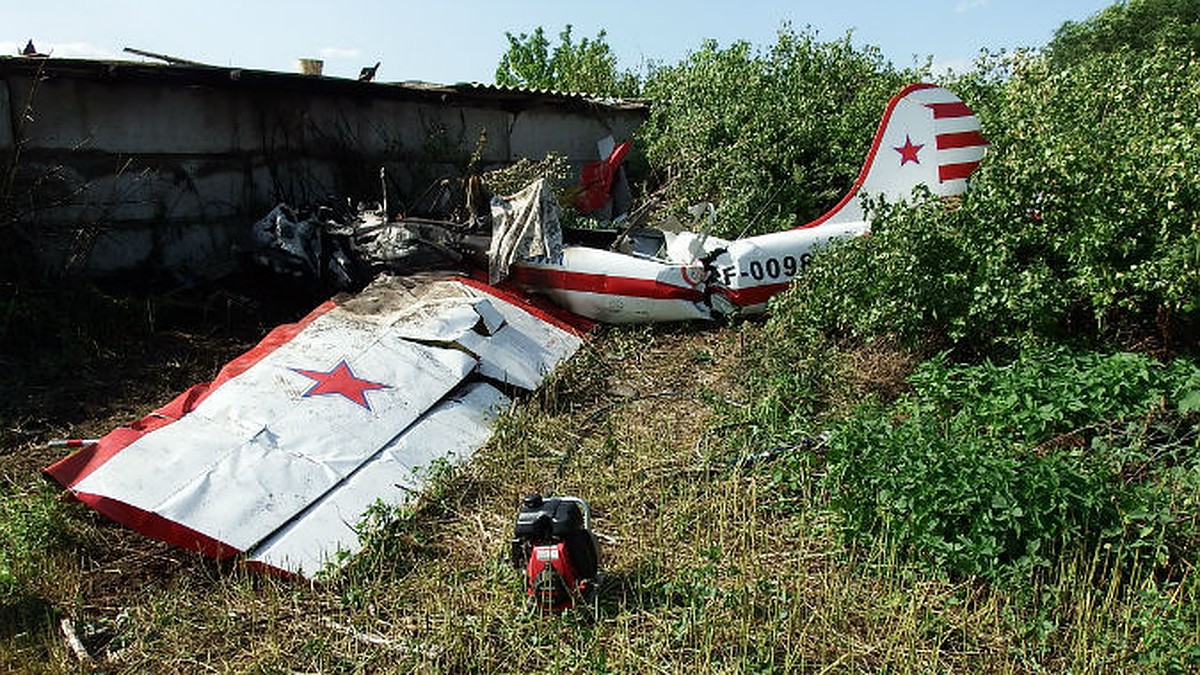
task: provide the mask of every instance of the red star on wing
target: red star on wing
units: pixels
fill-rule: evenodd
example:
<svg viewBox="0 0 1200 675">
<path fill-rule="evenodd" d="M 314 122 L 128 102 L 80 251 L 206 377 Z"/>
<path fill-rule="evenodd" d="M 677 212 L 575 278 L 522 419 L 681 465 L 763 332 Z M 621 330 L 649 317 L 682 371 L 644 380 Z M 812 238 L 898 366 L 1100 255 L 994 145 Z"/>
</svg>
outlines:
<svg viewBox="0 0 1200 675">
<path fill-rule="evenodd" d="M 910 161 L 919 164 L 920 162 L 918 156 L 919 151 L 924 147 L 924 144 L 913 144 L 910 137 L 906 134 L 906 141 L 904 145 L 894 148 L 901 156 L 901 167 Z"/>
<path fill-rule="evenodd" d="M 369 410 L 371 409 L 366 396 L 367 391 L 390 388 L 389 385 L 358 378 L 343 358 L 335 367 L 328 371 L 309 370 L 294 368 L 290 369 L 316 382 L 301 396 L 310 397 L 322 395 L 339 395 Z"/>
</svg>

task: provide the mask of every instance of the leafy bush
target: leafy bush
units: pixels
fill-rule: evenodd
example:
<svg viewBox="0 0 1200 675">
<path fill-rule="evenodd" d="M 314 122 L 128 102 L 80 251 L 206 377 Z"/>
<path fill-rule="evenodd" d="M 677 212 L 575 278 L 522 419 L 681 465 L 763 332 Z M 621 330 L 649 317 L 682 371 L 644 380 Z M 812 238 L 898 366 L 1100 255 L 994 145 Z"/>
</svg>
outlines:
<svg viewBox="0 0 1200 675">
<path fill-rule="evenodd" d="M 880 541 L 944 574 L 1002 579 L 1054 566 L 1063 552 L 1112 552 L 1113 560 L 1137 560 L 1176 570 L 1194 562 L 1200 529 L 1196 513 L 1200 483 L 1200 421 L 1190 407 L 1200 387 L 1200 368 L 1181 359 L 1165 367 L 1147 357 L 1125 353 L 1106 355 L 1060 351 L 1027 355 L 1010 365 L 953 366 L 938 358 L 922 364 L 911 379 L 914 391 L 890 405 L 868 404 L 834 428 L 828 448 L 828 488 L 849 539 L 862 543 Z"/>
<path fill-rule="evenodd" d="M 895 336 L 910 345 L 934 340 L 975 353 L 990 353 L 999 346 L 1032 337 L 1055 340 L 1138 342 L 1149 338 L 1174 349 L 1196 349 L 1200 314 L 1200 233 L 1195 216 L 1200 208 L 1200 165 L 1191 160 L 1200 146 L 1200 55 L 1190 41 L 1166 38 L 1148 44 L 1081 51 L 1082 36 L 1103 33 L 1114 18 L 1151 4 L 1115 5 L 1091 23 L 1076 27 L 1045 55 L 1029 53 L 989 60 L 954 86 L 978 112 L 992 147 L 961 204 L 919 203 L 916 208 L 876 207 L 872 236 L 832 251 L 800 280 L 801 289 L 775 307 L 779 313 L 799 312 L 808 322 L 834 335 Z M 1199 19 L 1187 30 L 1200 30 Z"/>
<path fill-rule="evenodd" d="M 798 32 L 785 25 L 772 48 L 759 52 L 743 41 L 721 48 L 710 40 L 679 65 L 657 69 L 648 78 L 645 95 L 660 102 L 639 134 L 650 162 L 665 183 L 667 201 L 675 207 L 706 200 L 717 204 L 720 219 L 716 234 L 736 237 L 762 211 L 765 215 L 749 230 L 751 234 L 809 222 L 835 204 L 848 189 L 859 171 L 885 103 L 904 84 L 919 78 L 921 72 L 895 69 L 875 47 L 854 48 L 849 35 L 831 42 L 821 42 L 813 31 Z"/>
<path fill-rule="evenodd" d="M 577 44 L 572 37 L 572 27 L 569 23 L 559 34 L 558 44 L 552 49 L 542 27 L 537 27 L 532 34 L 523 33 L 516 35 L 505 32 L 510 47 L 501 58 L 495 74 L 496 81 L 499 85 L 613 96 L 636 96 L 640 88 L 639 78 L 631 72 L 618 70 L 615 56 L 606 41 L 606 31 L 600 30 L 595 38 L 583 38 Z"/>
<path fill-rule="evenodd" d="M 934 200 L 914 205 L 876 206 L 876 223 L 870 236 L 836 243 L 814 258 L 815 263 L 789 290 L 772 301 L 773 323 L 785 321 L 836 340 L 865 337 L 889 336 L 906 345 L 936 352 L 949 339 L 975 338 L 980 334 L 1008 328 L 994 319 L 976 327 L 970 322 L 976 293 L 989 293 L 989 287 L 982 283 L 971 259 L 972 248 L 986 248 L 986 242 L 970 240 L 964 210 L 947 211 L 945 205 Z M 1047 316 L 1043 303 L 1062 296 L 1031 295 L 1029 304 L 1013 303 L 1013 310 L 1028 311 L 1029 318 Z"/>
<path fill-rule="evenodd" d="M 1054 38 L 1046 50 L 1054 61 L 1056 67 L 1062 68 L 1088 59 L 1098 54 L 1109 54 L 1125 50 L 1143 52 L 1165 45 L 1185 50 L 1200 51 L 1200 6 L 1192 0 L 1128 0 L 1114 4 L 1082 22 L 1066 22 L 1056 32 Z"/>
</svg>

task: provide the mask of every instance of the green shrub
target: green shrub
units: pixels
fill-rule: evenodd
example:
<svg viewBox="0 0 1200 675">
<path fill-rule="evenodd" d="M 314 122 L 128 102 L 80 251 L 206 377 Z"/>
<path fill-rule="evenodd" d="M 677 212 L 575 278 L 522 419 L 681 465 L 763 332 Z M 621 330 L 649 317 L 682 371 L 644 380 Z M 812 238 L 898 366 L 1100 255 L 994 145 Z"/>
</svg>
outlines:
<svg viewBox="0 0 1200 675">
<path fill-rule="evenodd" d="M 606 40 L 606 33 L 602 28 L 594 38 L 583 37 L 577 44 L 572 37 L 573 27 L 568 23 L 558 35 L 558 43 L 552 48 L 543 28 L 538 26 L 531 34 L 505 32 L 509 46 L 496 69 L 495 78 L 498 85 L 591 94 L 631 97 L 637 95 L 641 84 L 638 76 L 631 72 L 618 70 L 616 58 Z"/>
<path fill-rule="evenodd" d="M 1200 264 L 1200 165 L 1193 161 L 1200 143 L 1200 55 L 1188 40 L 1163 39 L 1142 44 L 1084 52 L 1077 42 L 1050 52 L 1073 55 L 1069 60 L 1029 52 L 983 61 L 977 71 L 951 85 L 976 109 L 990 143 L 989 152 L 962 202 L 949 204 L 915 198 L 915 206 L 876 205 L 871 237 L 829 251 L 799 282 L 802 288 L 775 307 L 779 313 L 799 312 L 807 322 L 832 335 L 891 336 L 909 344 L 957 347 L 961 353 L 985 354 L 1028 339 L 1133 345 L 1149 338 L 1172 349 L 1191 350 L 1200 346 Z M 1105 16 L 1147 4 L 1110 7 Z M 1071 35 L 1102 29 L 1088 23 Z"/>
<path fill-rule="evenodd" d="M 1200 420 L 1177 405 L 1200 389 L 1200 369 L 1185 360 L 1162 366 L 1147 357 L 1123 353 L 1105 355 L 1059 351 L 1027 355 L 1010 365 L 953 366 L 940 359 L 925 362 L 911 378 L 914 391 L 890 405 L 866 404 L 833 430 L 827 455 L 831 508 L 841 516 L 847 538 L 858 543 L 881 542 L 943 574 L 1001 579 L 1054 567 L 1062 553 L 1112 552 L 1112 562 L 1136 560 L 1176 571 L 1195 560 L 1198 535 L 1196 510 L 1200 477 Z"/>
<path fill-rule="evenodd" d="M 887 100 L 906 83 L 920 78 L 920 71 L 895 69 L 875 47 L 855 48 L 849 36 L 823 43 L 813 31 L 798 32 L 785 25 L 772 48 L 760 51 L 741 41 L 724 48 L 710 40 L 678 65 L 656 69 L 647 80 L 645 95 L 659 102 L 639 136 L 654 170 L 665 183 L 666 198 L 673 207 L 707 200 L 717 203 L 719 218 L 715 233 L 729 238 L 740 234 L 762 212 L 749 234 L 806 223 L 836 204 L 856 178 Z"/>
<path fill-rule="evenodd" d="M 1056 67 L 1064 68 L 1088 59 L 1098 54 L 1109 54 L 1121 51 L 1143 52 L 1164 45 L 1186 50 L 1200 51 L 1200 6 L 1193 0 L 1127 0 L 1114 4 L 1081 22 L 1067 22 L 1060 27 L 1046 50 L 1052 58 Z"/>
</svg>

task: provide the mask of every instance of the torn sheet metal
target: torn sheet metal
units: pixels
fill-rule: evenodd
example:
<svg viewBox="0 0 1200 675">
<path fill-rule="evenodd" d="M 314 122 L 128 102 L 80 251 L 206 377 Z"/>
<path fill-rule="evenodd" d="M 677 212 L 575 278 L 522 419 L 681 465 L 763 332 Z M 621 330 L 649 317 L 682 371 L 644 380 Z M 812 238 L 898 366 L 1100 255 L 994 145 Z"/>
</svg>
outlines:
<svg viewBox="0 0 1200 675">
<path fill-rule="evenodd" d="M 464 336 L 458 343 L 479 357 L 478 372 L 485 377 L 530 391 L 536 389 L 557 364 L 569 357 L 582 346 L 582 340 L 572 328 L 548 316 L 506 301 L 488 303 L 487 307 L 494 310 L 503 321 L 502 327 L 490 335 L 476 334 Z M 480 299 L 494 298 L 494 290 L 479 283 L 468 287 L 466 291 Z M 487 313 L 481 310 L 479 315 L 483 316 Z"/>
<path fill-rule="evenodd" d="M 255 549 L 249 561 L 307 576 L 311 576 L 346 555 L 353 555 L 361 549 L 357 527 L 367 512 L 377 501 L 387 504 L 404 504 L 424 487 L 430 471 L 440 460 L 456 463 L 468 460 L 490 437 L 492 419 L 510 406 L 510 399 L 486 382 L 474 382 L 464 386 L 424 415 L 412 427 L 392 441 L 351 475 L 335 490 L 331 490 Z"/>
<path fill-rule="evenodd" d="M 489 278 L 490 283 L 497 283 L 506 277 L 510 266 L 517 261 L 533 259 L 558 260 L 563 246 L 561 226 L 559 219 L 560 209 L 548 181 L 543 178 L 536 181 L 512 196 L 494 198 L 491 205 L 493 226 L 491 242 L 488 257 L 490 263 Z"/>
<path fill-rule="evenodd" d="M 350 302 L 351 307 L 368 306 L 370 311 L 393 311 L 391 322 L 398 336 L 419 343 L 444 345 L 464 349 L 477 358 L 476 373 L 502 384 L 516 386 L 529 391 L 535 390 L 554 366 L 575 352 L 583 343 L 574 330 L 551 317 L 513 303 L 499 295 L 498 291 L 487 286 L 466 280 L 452 284 L 443 284 L 427 289 L 420 298 L 396 310 L 383 310 L 375 295 L 389 293 L 390 286 L 405 282 L 395 278 L 383 278 L 366 289 Z"/>
<path fill-rule="evenodd" d="M 251 559 L 292 572 L 312 573 L 316 562 L 348 548 L 344 528 L 357 522 L 377 497 L 376 463 L 408 466 L 403 484 L 418 490 L 422 479 L 412 470 L 437 458 L 464 459 L 489 438 L 491 417 L 508 401 L 495 387 L 480 388 L 483 378 L 530 389 L 582 344 L 579 337 L 556 323 L 460 281 L 380 278 L 357 296 L 327 302 L 298 323 L 277 328 L 253 349 L 226 365 L 212 384 L 197 386 L 130 427 L 115 429 L 95 444 L 49 467 L 46 471 L 91 507 L 144 534 L 219 558 L 249 552 Z M 338 526 L 330 526 L 329 508 L 336 509 Z"/>
</svg>

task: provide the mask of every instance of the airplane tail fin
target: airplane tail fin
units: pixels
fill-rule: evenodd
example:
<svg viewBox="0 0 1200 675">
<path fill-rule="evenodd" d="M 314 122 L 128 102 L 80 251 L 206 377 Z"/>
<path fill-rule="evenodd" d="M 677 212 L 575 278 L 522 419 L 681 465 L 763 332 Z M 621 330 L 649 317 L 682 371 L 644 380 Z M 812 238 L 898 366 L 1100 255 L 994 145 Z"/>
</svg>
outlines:
<svg viewBox="0 0 1200 675">
<path fill-rule="evenodd" d="M 830 211 L 802 228 L 826 224 L 859 222 L 865 220 L 862 205 L 862 196 L 883 197 L 891 202 L 909 197 L 916 186 L 925 185 L 935 196 L 961 195 L 966 189 L 966 180 L 982 159 L 987 143 L 981 133 L 979 119 L 956 94 L 936 85 L 919 83 L 907 86 L 890 100 L 858 178 L 846 196 Z"/>
</svg>

